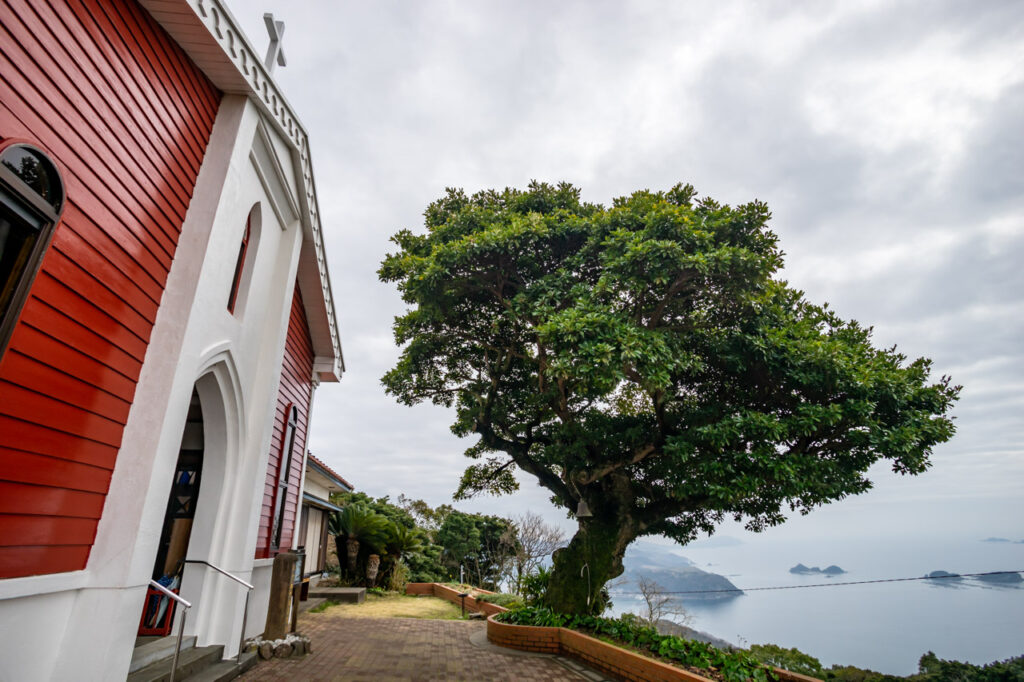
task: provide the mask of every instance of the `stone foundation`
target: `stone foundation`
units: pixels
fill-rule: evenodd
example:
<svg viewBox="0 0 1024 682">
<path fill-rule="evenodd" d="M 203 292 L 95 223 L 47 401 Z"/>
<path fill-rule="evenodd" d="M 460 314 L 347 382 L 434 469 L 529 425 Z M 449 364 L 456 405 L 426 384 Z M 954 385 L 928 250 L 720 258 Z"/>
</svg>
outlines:
<svg viewBox="0 0 1024 682">
<path fill-rule="evenodd" d="M 247 652 L 256 651 L 261 659 L 300 657 L 312 651 L 310 638 L 297 633 L 290 633 L 283 638 L 274 640 L 265 640 L 260 636 L 247 641 L 244 650 Z"/>
</svg>

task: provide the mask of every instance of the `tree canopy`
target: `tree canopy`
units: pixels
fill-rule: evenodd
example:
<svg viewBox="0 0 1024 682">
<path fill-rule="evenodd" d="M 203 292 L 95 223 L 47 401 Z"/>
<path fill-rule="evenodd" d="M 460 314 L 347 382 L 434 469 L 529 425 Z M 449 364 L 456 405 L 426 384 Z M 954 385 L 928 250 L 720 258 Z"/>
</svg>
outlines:
<svg viewBox="0 0 1024 682">
<path fill-rule="evenodd" d="M 525 190 L 484 191 L 471 196 L 453 188 L 425 210 L 426 233 L 402 230 L 392 238 L 400 250 L 387 256 L 378 272 L 382 280 L 396 283 L 409 309 L 394 322 L 395 341 L 403 348 L 398 364 L 382 378 L 387 391 L 408 405 L 426 400 L 455 408 L 454 434 L 479 438 L 465 453 L 475 461 L 463 476 L 456 496 L 514 491 L 513 466 L 532 475 L 553 494 L 554 503 L 573 511 L 582 499 L 593 512 L 569 547 L 555 557 L 551 603 L 570 611 L 587 610 L 604 580 L 619 574 L 626 546 L 637 537 L 661 533 L 684 544 L 731 515 L 754 531 L 782 522 L 788 509 L 804 513 L 820 505 L 868 490 L 867 468 L 884 457 L 898 473 L 917 474 L 928 468 L 930 451 L 955 431 L 947 414 L 959 391 L 946 377 L 930 382 L 931 361 L 872 346 L 870 329 L 811 302 L 775 276 L 784 262 L 766 204 L 756 201 L 733 207 L 698 197 L 689 184 L 661 192 L 640 191 L 614 201 L 610 208 L 584 202 L 573 185 L 533 183 Z M 570 573 L 578 579 L 585 564 L 595 575 L 585 594 L 568 594 Z"/>
</svg>

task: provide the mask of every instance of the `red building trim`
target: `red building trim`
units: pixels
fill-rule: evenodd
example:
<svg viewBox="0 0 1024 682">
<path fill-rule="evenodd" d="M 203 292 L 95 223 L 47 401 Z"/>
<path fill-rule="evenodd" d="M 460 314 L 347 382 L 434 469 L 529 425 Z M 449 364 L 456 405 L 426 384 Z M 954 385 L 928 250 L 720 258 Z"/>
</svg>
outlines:
<svg viewBox="0 0 1024 682">
<path fill-rule="evenodd" d="M 282 471 L 281 444 L 285 442 L 287 414 L 293 405 L 297 411 L 297 422 L 294 443 L 290 453 L 291 463 L 284 502 L 284 512 L 279 549 L 291 548 L 296 527 L 301 494 L 301 479 L 306 449 L 310 407 L 312 395 L 313 348 L 301 295 L 296 284 L 291 308 L 274 424 L 274 432 L 265 483 L 264 496 L 260 519 L 256 558 L 269 558 L 276 553 L 272 538 L 278 481 Z"/>
<path fill-rule="evenodd" d="M 0 578 L 75 570 L 86 565 L 167 276 L 219 104 L 220 93 L 148 14 L 128 0 L 0 0 L 0 138 L 22 137 L 43 149 L 59 166 L 65 180 L 66 208 L 0 364 Z"/>
</svg>

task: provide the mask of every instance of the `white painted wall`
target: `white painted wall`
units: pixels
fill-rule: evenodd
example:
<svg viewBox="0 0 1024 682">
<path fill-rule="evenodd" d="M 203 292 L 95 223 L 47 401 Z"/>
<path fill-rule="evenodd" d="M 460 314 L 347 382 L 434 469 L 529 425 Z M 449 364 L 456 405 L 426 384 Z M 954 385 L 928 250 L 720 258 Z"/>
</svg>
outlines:
<svg viewBox="0 0 1024 682">
<path fill-rule="evenodd" d="M 304 492 L 311 494 L 323 500 L 329 500 L 330 491 L 324 479 L 314 471 L 307 465 L 307 471 L 303 489 Z"/>
<path fill-rule="evenodd" d="M 269 593 L 270 561 L 253 561 L 288 317 L 304 230 L 296 217 L 284 225 L 270 206 L 267 182 L 280 183 L 270 191 L 293 193 L 298 184 L 289 154 L 282 154 L 279 170 L 294 176 L 281 178 L 263 171 L 261 178 L 250 155 L 262 114 L 246 97 L 224 95 L 183 228 L 145 360 L 88 566 L 75 573 L 0 581 L 0 682 L 47 680 L 117 680 L 126 677 L 147 584 L 151 574 L 189 402 L 194 385 L 201 395 L 206 439 L 203 479 L 187 558 L 206 560 L 258 586 L 250 601 L 247 637 L 263 631 Z M 225 644 L 225 657 L 237 653 L 245 590 L 202 566 L 188 567 L 181 595 L 195 604 L 186 621 L 186 633 L 198 635 L 198 644 Z M 232 315 L 225 308 L 247 214 L 259 202 L 262 221 L 247 290 Z M 272 154 L 287 150 L 287 143 L 266 126 Z"/>
</svg>

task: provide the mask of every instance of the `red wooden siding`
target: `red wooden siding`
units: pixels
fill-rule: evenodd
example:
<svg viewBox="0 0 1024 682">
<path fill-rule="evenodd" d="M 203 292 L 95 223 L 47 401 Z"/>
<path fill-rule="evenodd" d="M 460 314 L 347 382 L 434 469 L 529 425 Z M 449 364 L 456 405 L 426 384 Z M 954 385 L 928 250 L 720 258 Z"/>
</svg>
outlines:
<svg viewBox="0 0 1024 682">
<path fill-rule="evenodd" d="M 219 104 L 220 94 L 147 13 L 129 0 L 0 0 L 0 138 L 22 138 L 44 148 L 57 163 L 66 185 L 67 205 L 6 352 L 0 360 L 0 578 L 77 570 L 86 565 L 138 379 L 181 228 Z"/>
<path fill-rule="evenodd" d="M 277 481 L 283 469 L 280 456 L 285 435 L 288 406 L 293 404 L 297 409 L 297 422 L 285 507 L 280 549 L 291 548 L 301 497 L 301 476 L 305 457 L 310 406 L 312 395 L 313 349 L 299 289 L 296 285 L 291 308 L 274 424 L 274 429 L 265 483 L 265 491 L 261 513 L 256 558 L 268 558 L 276 553 L 271 545 Z"/>
</svg>

